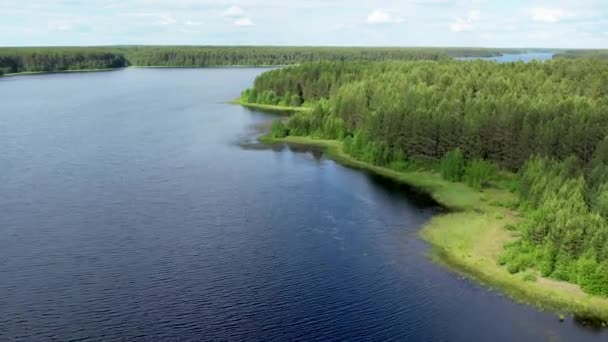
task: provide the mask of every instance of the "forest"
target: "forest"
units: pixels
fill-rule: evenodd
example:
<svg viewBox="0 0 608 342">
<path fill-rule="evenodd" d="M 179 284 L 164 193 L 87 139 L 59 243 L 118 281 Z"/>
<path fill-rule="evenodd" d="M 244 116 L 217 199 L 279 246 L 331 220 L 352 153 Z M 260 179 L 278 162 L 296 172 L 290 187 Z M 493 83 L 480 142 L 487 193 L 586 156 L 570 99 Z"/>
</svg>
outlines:
<svg viewBox="0 0 608 342">
<path fill-rule="evenodd" d="M 555 57 L 560 58 L 587 58 L 604 59 L 608 59 L 608 50 L 604 49 L 602 50 L 567 50 L 556 54 Z"/>
<path fill-rule="evenodd" d="M 452 61 L 320 62 L 269 71 L 259 76 L 252 87 L 242 93 L 241 102 L 312 107 L 310 111 L 294 113 L 286 123 L 274 122 L 271 133 L 274 137 L 297 135 L 341 140 L 347 153 L 360 160 L 395 169 L 425 168 L 436 170 L 447 180 L 466 183 L 475 188 L 504 186 L 519 195 L 518 209 L 523 218 L 515 229 L 520 238 L 507 246 L 499 262 L 513 274 L 533 268 L 544 276 L 577 284 L 585 291 L 595 295 L 608 296 L 608 114 L 608 60 L 590 58 L 560 59 L 543 62 L 498 63 L 483 61 Z M 514 175 L 516 181 L 505 181 L 512 178 L 503 175 Z"/>
<path fill-rule="evenodd" d="M 128 65 L 124 56 L 120 54 L 96 48 L 0 48 L 0 72 L 5 74 L 27 72 L 51 72 L 73 70 L 107 69 L 124 67 Z"/>
<path fill-rule="evenodd" d="M 129 66 L 199 67 L 222 66 L 275 66 L 299 64 L 318 61 L 377 61 L 400 60 L 439 60 L 454 57 L 469 57 L 474 56 L 483 57 L 499 55 L 504 52 L 516 53 L 523 51 L 515 49 L 467 48 L 393 48 L 373 47 L 369 48 L 355 47 L 296 47 L 242 46 L 238 47 L 216 46 L 109 46 L 105 47 L 46 47 L 0 48 L 0 72 L 8 73 L 31 72 L 49 72 L 71 70 L 119 68 Z"/>
</svg>

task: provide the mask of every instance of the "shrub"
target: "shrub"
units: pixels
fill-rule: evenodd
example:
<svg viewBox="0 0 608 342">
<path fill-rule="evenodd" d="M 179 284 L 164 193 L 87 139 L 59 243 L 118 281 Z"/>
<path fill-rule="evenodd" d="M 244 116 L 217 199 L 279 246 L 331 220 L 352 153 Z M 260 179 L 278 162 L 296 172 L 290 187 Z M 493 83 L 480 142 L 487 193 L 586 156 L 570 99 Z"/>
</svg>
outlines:
<svg viewBox="0 0 608 342">
<path fill-rule="evenodd" d="M 440 172 L 442 177 L 447 180 L 455 182 L 461 181 L 463 177 L 465 169 L 465 162 L 461 150 L 458 148 L 450 152 L 449 152 L 442 158 L 440 166 Z"/>
<path fill-rule="evenodd" d="M 271 131 L 270 133 L 273 138 L 283 138 L 287 136 L 289 132 L 288 130 L 280 119 L 275 119 L 277 120 L 274 120 L 271 127 Z"/>
<path fill-rule="evenodd" d="M 496 178 L 497 170 L 496 165 L 490 162 L 485 161 L 481 159 L 475 159 L 468 163 L 464 171 L 464 180 L 468 185 L 477 189 L 480 189 L 484 187 L 487 187 L 490 182 Z"/>
</svg>

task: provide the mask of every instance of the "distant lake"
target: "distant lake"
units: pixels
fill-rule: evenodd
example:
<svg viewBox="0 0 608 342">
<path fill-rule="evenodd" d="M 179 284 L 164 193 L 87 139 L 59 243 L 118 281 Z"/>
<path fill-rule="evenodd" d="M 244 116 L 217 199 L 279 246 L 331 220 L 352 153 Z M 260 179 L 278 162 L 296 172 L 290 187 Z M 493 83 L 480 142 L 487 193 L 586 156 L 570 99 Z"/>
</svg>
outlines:
<svg viewBox="0 0 608 342">
<path fill-rule="evenodd" d="M 553 58 L 554 53 L 523 53 L 521 54 L 504 54 L 500 56 L 490 57 L 481 57 L 483 58 L 475 57 L 461 57 L 456 59 L 461 60 L 478 60 L 476 59 L 495 61 L 500 63 L 521 61 L 525 62 L 529 62 L 534 60 L 539 61 L 543 61 L 548 60 Z"/>
<path fill-rule="evenodd" d="M 608 334 L 583 328 L 570 319 L 560 324 L 556 315 L 518 304 L 427 260 L 428 246 L 418 238 L 419 229 L 439 210 L 428 199 L 385 179 L 340 166 L 325 157 L 321 151 L 280 146 L 269 148 L 254 141 L 275 116 L 227 104 L 266 69 L 132 69 L 100 73 L 43 75 L 0 79 L 0 341 L 69 341 L 300 341 L 607 341 Z"/>
</svg>

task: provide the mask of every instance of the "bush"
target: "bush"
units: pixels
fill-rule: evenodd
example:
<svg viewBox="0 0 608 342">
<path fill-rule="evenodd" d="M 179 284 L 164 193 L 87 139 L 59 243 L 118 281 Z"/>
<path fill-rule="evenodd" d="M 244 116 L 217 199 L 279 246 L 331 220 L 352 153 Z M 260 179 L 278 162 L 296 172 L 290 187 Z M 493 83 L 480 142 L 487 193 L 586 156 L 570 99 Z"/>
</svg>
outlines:
<svg viewBox="0 0 608 342">
<path fill-rule="evenodd" d="M 535 282 L 537 279 L 536 275 L 532 272 L 530 271 L 526 271 L 523 276 L 523 280 L 527 282 Z"/>
<path fill-rule="evenodd" d="M 497 169 L 496 165 L 490 162 L 485 161 L 481 159 L 475 159 L 468 163 L 464 171 L 464 180 L 468 185 L 477 189 L 481 189 L 488 186 L 490 182 L 496 178 L 497 173 Z"/>
<path fill-rule="evenodd" d="M 295 94 L 293 94 L 289 99 L 289 106 L 296 107 L 297 107 L 301 106 L 303 101 L 302 100 L 299 95 Z"/>
<path fill-rule="evenodd" d="M 458 148 L 450 152 L 449 152 L 442 158 L 440 166 L 440 172 L 442 177 L 447 180 L 455 182 L 462 181 L 465 169 L 465 162 L 461 150 Z"/>
<path fill-rule="evenodd" d="M 270 133 L 273 138 L 282 138 L 286 137 L 289 133 L 289 131 L 288 130 L 280 119 L 275 119 L 277 120 L 274 120 L 271 127 L 271 131 Z"/>
</svg>

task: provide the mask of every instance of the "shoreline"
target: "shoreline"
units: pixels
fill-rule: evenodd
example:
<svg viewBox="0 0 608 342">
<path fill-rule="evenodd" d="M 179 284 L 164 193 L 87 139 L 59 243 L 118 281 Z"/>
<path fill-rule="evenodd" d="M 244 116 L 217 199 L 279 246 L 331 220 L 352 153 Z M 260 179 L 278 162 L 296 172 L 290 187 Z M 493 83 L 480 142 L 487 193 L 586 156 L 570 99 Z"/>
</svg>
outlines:
<svg viewBox="0 0 608 342">
<path fill-rule="evenodd" d="M 435 216 L 420 229 L 419 236 L 431 246 L 430 258 L 435 262 L 470 279 L 475 280 L 491 289 L 499 291 L 517 302 L 531 305 L 542 311 L 547 310 L 556 313 L 556 319 L 567 313 L 573 315 L 575 319 L 590 325 L 605 327 L 608 321 L 608 299 L 586 294 L 576 285 L 538 276 L 535 281 L 525 280 L 525 274 L 510 274 L 505 267 L 498 264 L 498 259 L 503 250 L 504 244 L 515 239 L 517 235 L 507 228 L 517 222 L 519 214 L 511 208 L 516 199 L 515 195 L 505 190 L 493 189 L 475 190 L 463 183 L 454 183 L 444 180 L 438 174 L 428 171 L 399 171 L 374 165 L 354 159 L 343 151 L 341 142 L 334 140 L 322 140 L 309 137 L 289 136 L 285 138 L 275 138 L 264 136 L 259 139 L 261 143 L 272 144 L 284 143 L 294 145 L 322 147 L 329 158 L 345 166 L 375 173 L 419 189 L 431 196 L 437 203 L 450 211 Z"/>
<path fill-rule="evenodd" d="M 253 103 L 243 102 L 238 98 L 228 102 L 229 104 L 238 105 L 249 108 L 277 112 L 301 112 L 310 111 L 313 109 L 309 107 L 294 107 L 288 106 L 270 105 Z"/>
<path fill-rule="evenodd" d="M 220 68 L 218 69 L 225 68 L 243 69 L 252 68 L 277 68 L 295 66 L 300 65 L 298 64 L 276 65 L 266 65 L 262 64 L 258 65 L 240 65 L 218 65 L 196 66 L 155 66 L 135 65 L 131 65 L 126 68 L 147 68 L 170 69 L 213 69 Z"/>
<path fill-rule="evenodd" d="M 0 78 L 5 77 L 27 76 L 32 75 L 57 74 L 66 73 L 81 73 L 102 72 L 126 70 L 131 68 L 136 69 L 143 69 L 147 68 L 154 69 L 211 69 L 232 68 L 236 69 L 255 68 L 277 68 L 293 66 L 295 65 L 232 65 L 210 66 L 142 66 L 132 65 L 123 67 L 113 68 L 91 69 L 72 70 L 38 71 L 30 71 L 14 73 L 1 74 Z M 288 107 L 292 109 L 296 107 Z M 237 104 L 246 105 L 241 103 Z"/>
<path fill-rule="evenodd" d="M 115 68 L 93 69 L 71 70 L 42 71 L 31 71 L 15 73 L 2 74 L 0 77 L 6 77 L 27 76 L 38 75 L 51 74 L 74 73 L 84 73 L 101 72 L 120 71 L 129 67 L 121 67 L 119 68 Z"/>
</svg>

